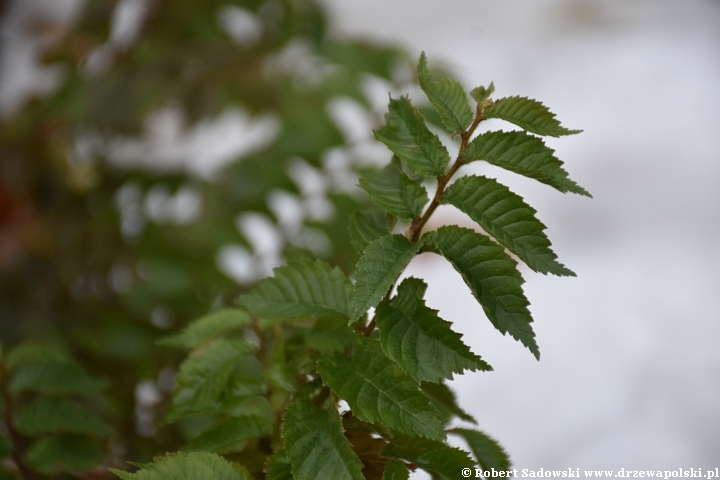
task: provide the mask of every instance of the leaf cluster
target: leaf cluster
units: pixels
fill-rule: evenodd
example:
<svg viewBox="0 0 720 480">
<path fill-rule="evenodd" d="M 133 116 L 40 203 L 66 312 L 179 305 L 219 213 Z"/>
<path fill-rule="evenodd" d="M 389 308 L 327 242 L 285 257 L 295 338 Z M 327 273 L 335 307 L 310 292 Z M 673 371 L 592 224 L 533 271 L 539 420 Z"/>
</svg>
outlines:
<svg viewBox="0 0 720 480">
<path fill-rule="evenodd" d="M 485 432 L 465 426 L 453 428 L 458 422 L 477 424 L 458 404 L 446 382 L 466 371 L 489 371 L 493 369 L 463 341 L 462 336 L 424 300 L 428 286 L 421 278 L 402 278 L 406 266 L 417 254 L 432 253 L 444 257 L 458 272 L 494 327 L 503 334 L 508 333 L 540 358 L 516 256 L 535 272 L 565 276 L 575 274 L 559 263 L 534 209 L 497 180 L 475 175 L 455 177 L 462 165 L 483 160 L 564 191 L 590 195 L 569 179 L 561 163 L 537 135 L 566 135 L 578 132 L 563 128 L 546 106 L 521 96 L 493 99 L 494 85 L 476 88 L 469 93 L 454 79 L 433 77 L 423 53 L 418 66 L 418 81 L 446 130 L 460 143 L 457 158 L 452 162 L 448 150 L 408 98 L 390 99 L 385 125 L 375 130 L 375 138 L 389 147 L 394 159 L 383 169 L 364 174 L 359 183 L 378 208 L 358 211 L 350 221 L 350 239 L 360 256 L 351 279 L 342 271 L 307 252 L 295 255 L 235 302 L 240 307 L 216 311 L 189 324 L 183 331 L 158 342 L 162 345 L 189 351 L 178 372 L 166 421 L 182 424 L 188 441 L 182 452 L 161 457 L 134 473 L 115 471 L 122 479 L 229 478 L 379 480 L 408 478 L 410 472 L 422 468 L 435 478 L 454 479 L 462 467 L 508 469 L 511 461 L 501 446 Z M 453 205 L 477 223 L 476 230 L 451 224 L 428 232 L 423 229 L 439 204 Z M 500 118 L 521 127 L 524 131 L 496 131 L 475 135 L 478 125 L 487 118 Z M 469 452 L 448 445 L 448 435 L 457 435 L 467 443 Z M 436 194 L 430 199 L 425 184 L 436 181 Z"/>
</svg>

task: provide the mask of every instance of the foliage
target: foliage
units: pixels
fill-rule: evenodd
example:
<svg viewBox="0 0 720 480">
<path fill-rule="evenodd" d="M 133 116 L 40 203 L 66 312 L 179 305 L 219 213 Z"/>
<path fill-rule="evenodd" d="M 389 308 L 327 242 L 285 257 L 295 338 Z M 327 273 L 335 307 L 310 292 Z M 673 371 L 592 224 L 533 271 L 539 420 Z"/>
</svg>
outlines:
<svg viewBox="0 0 720 480">
<path fill-rule="evenodd" d="M 430 105 L 415 106 L 408 97 L 390 98 L 384 124 L 372 132 L 391 152 L 393 160 L 377 170 L 362 162 L 328 112 L 328 103 L 343 97 L 372 115 L 374 106 L 364 86 L 370 77 L 395 90 L 395 72 L 409 62 L 399 50 L 340 40 L 327 34 L 323 12 L 308 0 L 252 1 L 152 2 L 138 38 L 113 44 L 113 1 L 89 0 L 76 29 L 48 52 L 45 60 L 65 65 L 68 76 L 50 99 L 33 101 L 2 124 L 2 155 L 9 180 L 0 182 L 0 199 L 14 257 L 2 256 L 2 339 L 9 347 L 0 358 L 0 384 L 4 428 L 0 433 L 0 456 L 13 460 L 0 465 L 0 475 L 42 478 L 196 479 L 405 479 L 418 468 L 437 478 L 455 478 L 462 467 L 509 469 L 510 458 L 492 437 L 458 422 L 478 423 L 460 407 L 446 381 L 463 372 L 492 369 L 424 299 L 428 286 L 422 279 L 402 277 L 407 264 L 417 255 L 434 253 L 445 257 L 460 274 L 495 328 L 517 339 L 540 358 L 516 256 L 537 273 L 575 275 L 558 261 L 534 208 L 491 177 L 457 175 L 463 165 L 482 160 L 566 192 L 590 195 L 573 181 L 540 136 L 572 135 L 542 103 L 521 97 L 493 98 L 494 84 L 466 92 L 460 83 L 431 71 L 423 53 L 416 77 Z M 272 113 L 280 125 L 270 142 L 212 176 L 185 170 L 158 172 L 117 156 L 118 140 L 139 139 L 147 117 L 174 104 L 192 128 L 235 104 L 255 115 Z M 234 228 L 237 216 L 252 211 L 278 232 L 285 263 L 263 279 L 263 248 L 250 228 Z M 450 225 L 426 232 L 425 226 L 440 204 L 453 205 L 479 224 L 476 230 Z M 225 274 L 219 252 L 230 245 L 245 251 L 256 270 L 235 282 Z M 235 37 L 218 23 L 218 11 L 253 18 L 260 33 L 253 39 Z M 202 214 L 187 220 L 170 214 L 167 205 L 189 191 L 200 197 Z M 332 185 L 331 152 L 347 159 L 344 171 L 368 194 Z M 507 120 L 525 131 L 475 133 L 486 118 Z M 290 224 L 269 194 L 305 206 Z M 303 184 L 298 168 L 329 183 L 319 194 Z M 442 128 L 460 145 L 454 162 L 437 131 Z M 465 439 L 472 454 L 446 444 L 448 433 Z M 279 61 L 300 53 L 313 69 Z M 319 201 L 335 214 L 312 216 Z M 330 245 L 307 241 L 315 233 Z M 18 221 L 19 212 L 29 215 L 30 223 Z"/>
</svg>

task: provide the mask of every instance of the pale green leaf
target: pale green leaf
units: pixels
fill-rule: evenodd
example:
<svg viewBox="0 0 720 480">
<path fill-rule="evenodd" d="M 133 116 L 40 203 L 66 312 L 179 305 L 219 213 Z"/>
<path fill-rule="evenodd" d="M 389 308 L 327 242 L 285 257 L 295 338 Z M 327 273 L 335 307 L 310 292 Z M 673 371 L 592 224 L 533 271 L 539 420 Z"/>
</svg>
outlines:
<svg viewBox="0 0 720 480">
<path fill-rule="evenodd" d="M 536 180 L 551 186 L 564 193 L 570 192 L 592 197 L 587 191 L 568 178 L 568 173 L 562 168 L 563 162 L 554 156 L 554 151 L 545 145 L 542 139 L 521 131 L 491 131 L 478 136 L 469 145 L 463 157 L 465 162 L 481 159 L 500 167 Z"/>
<path fill-rule="evenodd" d="M 156 342 L 159 345 L 181 348 L 194 348 L 209 340 L 217 337 L 224 333 L 234 330 L 243 329 L 251 324 L 251 319 L 247 313 L 238 309 L 223 309 L 206 315 L 190 323 L 181 333 L 164 338 Z"/>
<path fill-rule="evenodd" d="M 350 360 L 343 354 L 324 356 L 318 363 L 318 372 L 327 386 L 348 403 L 354 415 L 362 421 L 381 424 L 413 436 L 418 435 L 432 439 L 444 439 L 445 435 L 442 422 L 438 419 L 438 413 L 427 397 L 420 392 L 416 383 L 385 355 L 378 341 L 358 336 L 353 356 Z"/>
<path fill-rule="evenodd" d="M 390 233 L 387 218 L 387 213 L 380 209 L 374 208 L 370 209 L 356 211 L 350 219 L 349 227 L 350 243 L 357 252 L 361 254 L 367 246 L 375 240 Z"/>
<path fill-rule="evenodd" d="M 452 330 L 451 324 L 438 316 L 437 311 L 427 307 L 422 299 L 427 286 L 421 279 L 407 278 L 400 285 L 396 296 L 389 303 L 383 302 L 378 305 L 376 313 L 381 344 L 387 356 L 396 363 L 417 382 L 427 382 L 438 383 L 442 378 L 452 379 L 454 373 L 461 373 L 465 370 L 491 370 L 491 367 L 469 349 L 461 340 L 461 336 Z"/>
<path fill-rule="evenodd" d="M 292 468 L 290 462 L 287 458 L 285 450 L 281 450 L 274 453 L 267 461 L 266 471 L 267 475 L 266 480 L 294 480 L 292 474 Z"/>
<path fill-rule="evenodd" d="M 373 202 L 397 218 L 409 220 L 419 215 L 429 199 L 425 188 L 410 178 L 398 168 L 394 161 L 381 170 L 365 174 L 359 179 L 359 184 L 368 194 Z"/>
<path fill-rule="evenodd" d="M 92 440 L 84 436 L 68 435 L 63 435 L 40 439 L 27 451 L 26 460 L 29 466 L 41 473 L 49 475 L 54 473 L 91 470 L 103 461 L 105 454 Z"/>
<path fill-rule="evenodd" d="M 283 426 L 283 434 L 286 452 L 292 467 L 293 479 L 298 480 L 363 480 L 362 464 L 353 451 L 350 444 L 343 434 L 340 418 L 335 409 L 325 412 L 307 400 L 296 400 L 287 409 Z"/>
<path fill-rule="evenodd" d="M 483 110 L 484 116 L 488 118 L 497 118 L 505 120 L 519 126 L 525 130 L 541 135 L 556 137 L 575 134 L 582 132 L 582 130 L 571 130 L 564 128 L 556 118 L 554 113 L 550 112 L 548 108 L 538 101 L 525 97 L 514 96 L 499 99 L 492 105 Z"/>
<path fill-rule="evenodd" d="M 461 275 L 494 326 L 503 334 L 508 333 L 514 338 L 520 341 L 539 359 L 539 352 L 531 324 L 532 318 L 528 309 L 529 303 L 522 290 L 523 279 L 517 269 L 517 263 L 505 253 L 504 249 L 483 235 L 477 233 L 472 230 L 455 226 L 445 226 L 424 236 L 427 247 L 443 255 Z"/>
<path fill-rule="evenodd" d="M 417 174 L 428 176 L 438 176 L 443 175 L 450 158 L 448 151 L 437 136 L 429 130 L 422 116 L 413 106 L 407 96 L 399 99 L 390 99 L 388 112 L 385 116 L 387 124 L 374 131 L 375 138 L 386 145 L 389 149 L 407 164 Z"/>
<path fill-rule="evenodd" d="M 24 391 L 32 391 L 38 393 L 51 395 L 56 394 L 77 394 L 91 397 L 95 395 L 106 386 L 105 382 L 98 380 L 86 373 L 82 367 L 70 359 L 64 360 L 47 356 L 46 358 L 37 358 L 19 363 L 13 369 L 9 384 L 9 388 L 14 395 Z"/>
<path fill-rule="evenodd" d="M 551 244 L 544 232 L 545 226 L 535 217 L 536 211 L 505 186 L 492 179 L 482 176 L 467 176 L 461 178 L 448 188 L 443 196 L 443 201 L 451 204 L 467 214 L 498 241 L 521 259 L 533 270 L 545 274 L 550 273 L 561 276 L 576 276 L 573 272 L 557 261 L 557 255 L 550 249 Z"/>
<path fill-rule="evenodd" d="M 90 411 L 66 398 L 46 397 L 38 397 L 16 416 L 15 426 L 21 433 L 30 436 L 42 433 L 72 433 L 105 436 L 112 433 L 112 429 L 105 424 L 102 420 Z"/>
<path fill-rule="evenodd" d="M 238 418 L 231 418 L 222 420 L 192 440 L 188 446 L 183 449 L 185 451 L 204 451 L 221 454 L 237 451 L 241 450 L 245 443 L 248 439 L 270 435 L 272 432 L 272 424 L 263 418 L 252 416 L 245 416 Z"/>
<path fill-rule="evenodd" d="M 426 55 L 422 51 L 418 67 L 418 78 L 420 86 L 441 117 L 444 124 L 450 132 L 462 132 L 473 122 L 473 113 L 468 100 L 466 92 L 460 83 L 454 80 L 446 78 L 438 80 L 433 79 L 428 69 Z"/>
<path fill-rule="evenodd" d="M 398 460 L 392 460 L 388 461 L 385 467 L 382 480 L 409 480 L 409 471 L 406 465 Z"/>
<path fill-rule="evenodd" d="M 459 406 L 454 392 L 444 383 L 429 383 L 425 382 L 421 384 L 421 389 L 432 402 L 444 418 L 446 424 L 448 422 L 455 416 L 465 421 L 477 424 L 476 420 Z"/>
<path fill-rule="evenodd" d="M 219 455 L 203 452 L 192 452 L 190 453 L 175 453 L 160 457 L 156 457 L 154 462 L 146 466 L 138 472 L 131 473 L 116 469 L 108 469 L 123 480 L 251 480 L 251 476 L 240 466 L 231 464 Z"/>
<path fill-rule="evenodd" d="M 484 470 L 489 470 L 493 468 L 498 471 L 509 470 L 512 466 L 508 455 L 498 442 L 483 432 L 468 429 L 458 428 L 449 432 L 461 436 L 466 440 L 478 463 Z"/>
<path fill-rule="evenodd" d="M 488 87 L 479 86 L 472 90 L 470 93 L 474 100 L 479 104 L 483 102 L 489 98 L 495 91 L 495 87 L 492 81 Z"/>
<path fill-rule="evenodd" d="M 400 233 L 379 238 L 370 244 L 365 250 L 357 265 L 355 275 L 355 297 L 350 324 L 355 322 L 363 316 L 369 308 L 376 307 L 381 300 L 392 286 L 405 267 L 422 246 L 422 242 L 412 243 Z"/>
<path fill-rule="evenodd" d="M 254 346 L 247 341 L 219 339 L 205 347 L 192 353 L 186 361 L 181 365 L 180 370 L 176 377 L 176 384 L 173 393 L 173 405 L 168 417 L 172 421 L 182 415 L 202 412 L 215 402 L 226 387 L 233 371 L 242 357 L 253 354 L 255 350 Z M 253 391 L 246 394 L 257 393 Z"/>
<path fill-rule="evenodd" d="M 237 302 L 264 320 L 274 321 L 339 315 L 349 317 L 349 308 L 353 292 L 352 285 L 339 268 L 332 268 L 324 262 L 318 260 L 313 262 L 304 261 L 277 268 L 273 272 L 274 276 L 263 280 L 249 293 L 239 297 Z"/>
</svg>

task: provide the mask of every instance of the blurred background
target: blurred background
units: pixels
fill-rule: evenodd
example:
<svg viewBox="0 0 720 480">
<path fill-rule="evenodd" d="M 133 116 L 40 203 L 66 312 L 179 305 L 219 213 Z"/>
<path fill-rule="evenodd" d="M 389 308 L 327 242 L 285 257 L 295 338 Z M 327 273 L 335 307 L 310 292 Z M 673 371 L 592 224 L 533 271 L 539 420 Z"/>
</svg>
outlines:
<svg viewBox="0 0 720 480">
<path fill-rule="evenodd" d="M 720 2 L 708 0 L 454 0 L 450 2 L 405 0 L 332 1 L 286 0 L 210 1 L 4 0 L 2 10 L 0 80 L 0 338 L 6 346 L 23 339 L 63 345 L 93 373 L 113 379 L 99 405 L 123 430 L 111 449 L 117 458 L 141 458 L 176 448 L 178 432 L 158 422 L 178 357 L 154 346 L 154 340 L 214 306 L 227 304 L 280 263 L 288 249 L 307 248 L 351 272 L 357 257 L 347 240 L 347 216 L 366 200 L 356 186 L 358 169 L 387 162 L 390 154 L 370 138 L 370 129 L 381 123 L 389 91 L 421 100 L 412 71 L 422 49 L 435 67 L 450 72 L 469 88 L 495 81 L 497 96 L 524 95 L 544 101 L 567 127 L 585 129 L 581 135 L 548 140 L 574 180 L 594 194 L 594 199 L 568 195 L 488 166 L 470 165 L 463 169 L 494 175 L 536 207 L 562 262 L 579 274 L 577 278 L 546 277 L 523 269 L 542 356 L 538 363 L 520 344 L 495 332 L 453 268 L 429 254 L 416 258 L 407 272 L 429 282 L 427 302 L 464 334 L 466 342 L 495 368 L 494 373 L 469 373 L 454 382 L 460 401 L 509 452 L 517 468 L 643 469 L 714 468 L 720 465 L 720 195 Z M 470 221 L 450 209 L 439 209 L 435 224 Z M 506 127 L 493 119 L 482 124 L 486 130 Z"/>
</svg>

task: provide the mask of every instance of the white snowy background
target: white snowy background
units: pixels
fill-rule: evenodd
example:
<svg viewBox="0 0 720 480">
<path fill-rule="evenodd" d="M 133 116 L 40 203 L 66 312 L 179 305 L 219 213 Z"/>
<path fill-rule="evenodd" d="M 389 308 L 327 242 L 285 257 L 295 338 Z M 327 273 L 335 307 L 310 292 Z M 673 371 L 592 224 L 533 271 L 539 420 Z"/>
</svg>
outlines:
<svg viewBox="0 0 720 480">
<path fill-rule="evenodd" d="M 595 199 L 561 194 L 547 186 L 488 167 L 464 167 L 497 176 L 537 208 L 560 260 L 579 274 L 577 278 L 548 277 L 523 269 L 542 358 L 539 363 L 518 343 L 495 332 L 455 271 L 439 258 L 425 255 L 414 260 L 408 272 L 429 281 L 428 303 L 465 335 L 465 340 L 496 369 L 491 373 L 467 374 L 454 383 L 462 405 L 478 419 L 481 428 L 502 441 L 517 468 L 643 469 L 712 468 L 720 466 L 720 109 L 720 1 L 705 0 L 326 0 L 337 33 L 398 43 L 417 56 L 424 49 L 432 62 L 445 63 L 468 88 L 495 81 L 498 96 L 523 94 L 547 103 L 566 127 L 585 129 L 581 135 L 548 140 L 574 180 L 589 190 Z M 40 90 L 52 88 L 53 71 L 40 71 L 31 59 L 41 44 L 19 34 L 14 27 L 27 14 L 71 18 L 76 1 L 21 0 L 13 22 L 2 27 L 4 72 L 0 81 L 0 111 L 10 111 L 28 87 Z M 220 118 L 221 127 L 230 129 L 249 124 L 243 115 L 235 119 Z M 439 209 L 440 222 L 467 222 L 463 215 Z M 237 148 L 230 145 L 219 153 L 220 157 Z M 499 128 L 502 122 L 488 123 L 487 128 Z M 417 472 L 412 479 L 428 478 Z"/>
</svg>

